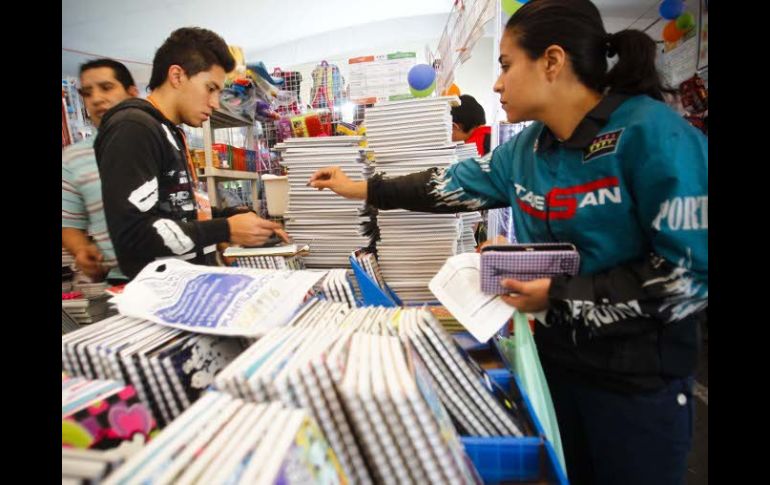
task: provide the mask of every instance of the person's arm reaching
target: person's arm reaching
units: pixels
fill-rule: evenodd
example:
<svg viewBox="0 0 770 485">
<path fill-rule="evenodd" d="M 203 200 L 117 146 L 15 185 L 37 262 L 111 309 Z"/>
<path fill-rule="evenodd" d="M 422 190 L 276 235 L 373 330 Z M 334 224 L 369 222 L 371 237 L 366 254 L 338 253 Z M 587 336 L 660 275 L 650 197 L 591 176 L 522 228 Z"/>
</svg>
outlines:
<svg viewBox="0 0 770 485">
<path fill-rule="evenodd" d="M 491 163 L 486 159 L 468 159 L 446 168 L 435 168 L 403 176 L 390 178 L 376 175 L 367 181 L 352 181 L 337 167 L 327 167 L 319 170 L 310 177 L 309 185 L 319 189 L 327 188 L 344 197 L 352 199 L 365 200 L 371 205 L 380 209 L 403 209 L 428 212 L 452 213 L 509 206 L 504 183 L 504 176 L 493 168 L 496 163 L 500 166 L 502 161 L 496 151 Z"/>
</svg>

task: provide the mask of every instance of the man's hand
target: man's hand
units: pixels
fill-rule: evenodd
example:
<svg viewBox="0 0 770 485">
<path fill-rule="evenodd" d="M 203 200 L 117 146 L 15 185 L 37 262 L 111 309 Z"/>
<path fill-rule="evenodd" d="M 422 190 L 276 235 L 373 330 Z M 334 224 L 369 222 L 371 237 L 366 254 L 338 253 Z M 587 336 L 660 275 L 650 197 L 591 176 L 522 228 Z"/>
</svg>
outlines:
<svg viewBox="0 0 770 485">
<path fill-rule="evenodd" d="M 542 311 L 549 308 L 548 294 L 551 282 L 551 278 L 545 278 L 533 280 L 525 282 L 513 279 L 506 278 L 501 281 L 501 286 L 510 290 L 515 294 L 501 296 L 503 300 L 514 307 L 520 312 L 531 313 Z"/>
<path fill-rule="evenodd" d="M 230 243 L 248 247 L 261 246 L 274 234 L 278 235 L 285 242 L 290 242 L 290 238 L 280 224 L 260 218 L 253 211 L 232 216 L 227 219 L 230 230 Z"/>
<path fill-rule="evenodd" d="M 88 244 L 81 247 L 75 251 L 74 255 L 77 266 L 82 272 L 94 281 L 100 281 L 104 278 L 107 269 L 102 264 L 103 256 L 96 245 Z"/>
<path fill-rule="evenodd" d="M 321 168 L 312 175 L 309 180 L 308 185 L 321 190 L 327 188 L 338 194 L 348 199 L 361 200 L 366 200 L 367 196 L 367 181 L 352 181 L 338 166 Z"/>
</svg>

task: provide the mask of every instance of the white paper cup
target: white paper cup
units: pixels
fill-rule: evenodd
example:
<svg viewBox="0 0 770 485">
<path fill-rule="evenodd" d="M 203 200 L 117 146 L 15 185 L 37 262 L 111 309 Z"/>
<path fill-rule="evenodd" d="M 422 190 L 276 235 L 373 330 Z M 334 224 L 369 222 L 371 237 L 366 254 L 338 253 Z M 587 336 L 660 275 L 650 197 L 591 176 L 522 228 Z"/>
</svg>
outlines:
<svg viewBox="0 0 770 485">
<path fill-rule="evenodd" d="M 281 216 L 285 213 L 288 203 L 289 185 L 288 180 L 288 176 L 279 176 L 271 174 L 265 174 L 261 176 L 264 184 L 266 195 L 267 211 L 270 216 Z"/>
</svg>

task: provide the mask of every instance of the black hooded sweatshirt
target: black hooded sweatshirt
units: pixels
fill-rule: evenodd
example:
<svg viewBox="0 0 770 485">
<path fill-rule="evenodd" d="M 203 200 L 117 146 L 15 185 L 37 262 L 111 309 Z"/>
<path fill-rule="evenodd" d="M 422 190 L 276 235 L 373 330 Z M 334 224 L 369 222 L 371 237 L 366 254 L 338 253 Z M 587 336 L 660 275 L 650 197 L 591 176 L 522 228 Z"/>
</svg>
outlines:
<svg viewBox="0 0 770 485">
<path fill-rule="evenodd" d="M 114 107 L 105 114 L 94 146 L 101 179 L 103 204 L 107 225 L 121 271 L 132 279 L 147 264 L 159 258 L 174 257 L 198 264 L 215 264 L 216 243 L 228 241 L 230 236 L 227 219 L 221 218 L 198 222 L 191 174 L 189 173 L 182 131 L 148 102 L 141 99 L 129 99 Z"/>
</svg>

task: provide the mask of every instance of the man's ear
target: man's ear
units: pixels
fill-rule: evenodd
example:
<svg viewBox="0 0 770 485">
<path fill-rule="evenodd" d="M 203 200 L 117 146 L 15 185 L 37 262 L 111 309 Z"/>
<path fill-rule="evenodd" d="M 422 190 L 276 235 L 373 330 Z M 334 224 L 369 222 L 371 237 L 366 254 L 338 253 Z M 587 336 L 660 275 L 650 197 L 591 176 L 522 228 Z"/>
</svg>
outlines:
<svg viewBox="0 0 770 485">
<path fill-rule="evenodd" d="M 132 85 L 127 90 L 128 94 L 133 97 L 137 97 L 139 96 L 139 92 L 137 87 Z"/>
<path fill-rule="evenodd" d="M 185 73 L 184 69 L 178 65 L 171 65 L 168 69 L 167 79 L 172 87 L 177 88 L 181 85 L 182 79 Z"/>
</svg>

